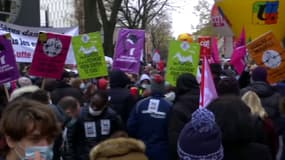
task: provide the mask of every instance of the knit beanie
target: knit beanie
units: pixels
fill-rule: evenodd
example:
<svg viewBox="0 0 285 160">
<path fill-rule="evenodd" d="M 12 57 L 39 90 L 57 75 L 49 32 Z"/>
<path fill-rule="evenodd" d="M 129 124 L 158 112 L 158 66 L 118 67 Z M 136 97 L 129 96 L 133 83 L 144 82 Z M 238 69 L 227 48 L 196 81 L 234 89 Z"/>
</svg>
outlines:
<svg viewBox="0 0 285 160">
<path fill-rule="evenodd" d="M 102 78 L 98 80 L 98 89 L 102 90 L 106 90 L 108 87 L 108 81 L 104 78 Z"/>
<path fill-rule="evenodd" d="M 258 67 L 256 68 L 252 71 L 252 75 L 251 76 L 253 81 L 260 81 L 267 82 L 267 72 L 266 68 L 262 67 Z"/>
<path fill-rule="evenodd" d="M 164 79 L 161 75 L 157 74 L 155 74 L 152 76 L 151 83 L 151 92 L 154 93 L 164 93 L 165 87 L 164 83 Z"/>
<path fill-rule="evenodd" d="M 186 124 L 183 129 L 179 137 L 178 144 L 178 154 L 181 160 L 189 159 L 194 160 L 222 160 L 224 156 L 223 152 L 221 132 L 219 127 L 215 122 L 215 118 L 213 113 L 208 110 L 204 108 L 202 109 L 197 109 L 192 115 L 191 121 Z"/>
</svg>

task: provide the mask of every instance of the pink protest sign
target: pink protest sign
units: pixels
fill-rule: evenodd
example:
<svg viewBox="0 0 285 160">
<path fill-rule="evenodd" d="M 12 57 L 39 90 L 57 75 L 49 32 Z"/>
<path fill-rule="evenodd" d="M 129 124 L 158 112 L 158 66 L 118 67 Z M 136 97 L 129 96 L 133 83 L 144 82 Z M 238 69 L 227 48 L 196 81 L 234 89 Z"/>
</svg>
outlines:
<svg viewBox="0 0 285 160">
<path fill-rule="evenodd" d="M 64 62 L 65 62 L 71 41 L 71 37 L 69 36 L 59 34 L 51 33 L 46 33 L 40 32 L 32 63 L 31 67 L 28 74 L 32 75 L 45 78 L 51 78 L 60 79 L 64 68 Z"/>
<path fill-rule="evenodd" d="M 15 80 L 17 80 L 19 77 L 19 72 L 17 67 L 15 58 L 11 42 L 11 38 L 10 34 L 5 34 L 0 36 L 0 84 L 1 84 Z"/>
</svg>

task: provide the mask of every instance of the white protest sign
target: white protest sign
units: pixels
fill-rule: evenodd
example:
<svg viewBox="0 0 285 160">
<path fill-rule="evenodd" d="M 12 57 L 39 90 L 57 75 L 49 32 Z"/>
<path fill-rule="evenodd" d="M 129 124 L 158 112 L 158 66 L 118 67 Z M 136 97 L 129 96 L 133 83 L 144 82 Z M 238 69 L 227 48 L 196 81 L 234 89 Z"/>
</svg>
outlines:
<svg viewBox="0 0 285 160">
<path fill-rule="evenodd" d="M 79 31 L 78 27 L 64 28 L 49 28 L 31 27 L 21 26 L 7 23 L 0 21 L 0 33 L 5 33 L 9 32 L 11 35 L 12 39 L 12 43 L 16 60 L 16 62 L 22 62 L 31 63 L 33 58 L 33 56 L 37 41 L 38 37 L 38 33 L 41 31 L 46 32 L 51 32 L 64 34 L 72 36 L 78 35 Z M 65 64 L 76 64 L 76 63 L 73 51 L 72 46 L 70 46 L 66 60 Z"/>
</svg>

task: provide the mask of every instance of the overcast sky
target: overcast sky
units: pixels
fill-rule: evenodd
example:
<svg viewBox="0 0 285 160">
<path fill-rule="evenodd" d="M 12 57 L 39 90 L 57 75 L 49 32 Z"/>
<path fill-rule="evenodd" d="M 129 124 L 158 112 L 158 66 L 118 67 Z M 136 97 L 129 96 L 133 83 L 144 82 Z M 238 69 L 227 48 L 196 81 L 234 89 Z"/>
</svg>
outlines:
<svg viewBox="0 0 285 160">
<path fill-rule="evenodd" d="M 173 4 L 174 2 L 176 7 L 177 6 L 181 9 L 176 9 L 175 11 L 171 11 L 172 23 L 172 27 L 173 35 L 175 38 L 181 33 L 191 33 L 195 31 L 191 28 L 191 24 L 192 25 L 196 26 L 199 22 L 199 17 L 195 16 L 192 12 L 193 12 L 193 7 L 198 4 L 198 0 L 173 0 Z M 212 4 L 213 4 L 214 0 L 207 0 Z"/>
</svg>

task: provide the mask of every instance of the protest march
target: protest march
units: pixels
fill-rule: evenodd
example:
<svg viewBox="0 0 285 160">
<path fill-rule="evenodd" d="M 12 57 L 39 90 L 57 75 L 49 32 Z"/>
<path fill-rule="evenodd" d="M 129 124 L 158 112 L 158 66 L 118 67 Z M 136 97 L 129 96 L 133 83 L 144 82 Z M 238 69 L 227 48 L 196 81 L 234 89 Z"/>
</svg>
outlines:
<svg viewBox="0 0 285 160">
<path fill-rule="evenodd" d="M 104 1 L 100 0 L 92 1 L 95 5 L 91 7 L 91 1 L 84 1 L 84 5 L 79 1 L 75 3 L 76 16 L 84 15 L 86 23 L 90 23 L 86 17 L 90 16 L 99 24 L 99 28 L 82 27 L 80 21 L 72 27 L 29 26 L 17 23 L 12 18 L 19 19 L 27 2 L 7 0 L 0 2 L 0 155 L 0 160 L 285 160 L 285 7 L 285 0 L 269 0 L 265 1 L 251 0 L 244 1 L 218 0 L 211 2 L 200 0 L 198 6 L 204 4 L 208 11 L 205 24 L 201 20 L 198 25 L 204 26 L 191 33 L 180 30 L 172 26 L 173 30 L 177 29 L 179 34 L 173 37 L 166 35 L 165 28 L 165 16 L 154 4 L 168 7 L 176 3 L 165 0 L 150 0 L 133 2 L 125 0 Z M 6 4 L 12 8 L 9 13 L 2 9 Z M 57 5 L 56 10 L 64 10 L 63 6 Z M 49 7 L 39 14 L 48 13 Z M 147 14 L 151 15 L 152 19 L 147 19 Z M 47 14 L 45 18 L 55 18 Z M 136 6 L 139 13 L 135 16 Z M 194 2 L 182 2 L 187 5 Z M 142 21 L 136 25 L 135 20 Z M 89 12 L 82 9 L 90 8 Z M 163 40 L 158 42 L 159 37 Z M 71 15 L 66 14 L 70 19 Z"/>
</svg>

